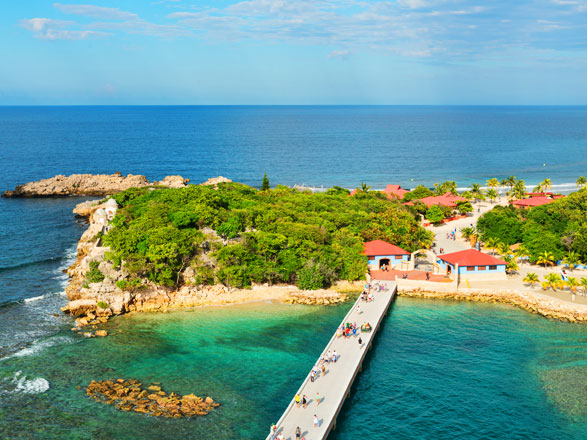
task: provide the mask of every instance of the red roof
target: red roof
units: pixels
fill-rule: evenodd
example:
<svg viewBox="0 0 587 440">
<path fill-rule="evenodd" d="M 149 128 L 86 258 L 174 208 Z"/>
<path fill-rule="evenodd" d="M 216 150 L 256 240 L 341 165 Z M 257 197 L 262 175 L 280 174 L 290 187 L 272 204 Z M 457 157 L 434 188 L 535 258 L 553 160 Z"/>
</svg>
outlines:
<svg viewBox="0 0 587 440">
<path fill-rule="evenodd" d="M 409 192 L 408 190 L 402 189 L 400 185 L 396 185 L 388 184 L 383 192 L 384 193 L 391 199 L 397 197 L 398 199 L 402 199 L 403 198 L 405 194 Z"/>
<path fill-rule="evenodd" d="M 349 196 L 354 196 L 358 191 L 358 189 L 354 188 L 356 189 L 354 189 L 350 192 Z"/>
<path fill-rule="evenodd" d="M 513 205 L 519 207 L 533 207 L 548 204 L 554 201 L 554 199 L 546 197 L 531 197 L 531 198 L 516 200 L 512 202 Z"/>
<path fill-rule="evenodd" d="M 527 196 L 534 197 L 538 197 L 551 196 L 554 194 L 550 192 L 530 192 L 525 194 L 529 195 Z"/>
<path fill-rule="evenodd" d="M 461 267 L 476 266 L 500 265 L 504 265 L 508 264 L 504 261 L 474 249 L 465 250 L 448 254 L 439 255 L 438 258 L 453 265 L 457 264 Z"/>
<path fill-rule="evenodd" d="M 375 256 L 400 255 L 410 255 L 410 253 L 399 247 L 386 242 L 382 240 L 375 240 L 364 243 L 364 255 Z"/>
<path fill-rule="evenodd" d="M 425 204 L 428 208 L 434 205 L 442 205 L 450 207 L 456 207 L 458 201 L 467 201 L 465 198 L 451 194 L 452 193 L 448 192 L 443 195 L 439 196 L 429 196 L 418 200 Z M 412 201 L 405 204 L 413 205 Z"/>
</svg>

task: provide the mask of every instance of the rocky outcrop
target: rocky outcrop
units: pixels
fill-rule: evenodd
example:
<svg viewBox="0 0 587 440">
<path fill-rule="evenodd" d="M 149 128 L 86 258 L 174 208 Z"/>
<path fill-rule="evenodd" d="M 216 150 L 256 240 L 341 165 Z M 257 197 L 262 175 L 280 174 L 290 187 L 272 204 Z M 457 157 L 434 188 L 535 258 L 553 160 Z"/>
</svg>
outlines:
<svg viewBox="0 0 587 440">
<path fill-rule="evenodd" d="M 79 195 L 94 196 L 103 196 L 117 193 L 133 187 L 137 188 L 155 186 L 164 186 L 174 188 L 178 188 L 185 187 L 190 180 L 179 176 L 168 176 L 158 182 L 149 182 L 145 176 L 129 174 L 125 177 L 119 173 L 109 175 L 75 174 L 68 176 L 62 175 L 58 175 L 52 178 L 19 185 L 12 191 L 5 191 L 1 197 L 46 197 Z"/>
<path fill-rule="evenodd" d="M 160 384 L 152 384 L 144 388 L 140 382 L 134 379 L 128 380 L 118 379 L 116 380 L 92 381 L 86 389 L 86 395 L 101 403 L 110 404 L 123 411 L 132 411 L 157 417 L 180 418 L 206 415 L 220 404 L 209 397 L 204 398 L 191 394 L 182 396 L 173 392 L 169 394 L 162 390 Z"/>
<path fill-rule="evenodd" d="M 583 306 L 579 304 L 573 304 L 558 300 L 514 290 L 498 290 L 466 289 L 455 291 L 446 291 L 440 292 L 416 288 L 414 289 L 398 289 L 398 294 L 402 296 L 423 298 L 446 299 L 464 301 L 471 301 L 508 304 L 539 315 L 552 319 L 577 323 L 587 323 L 587 306 Z"/>
<path fill-rule="evenodd" d="M 208 185 L 213 185 L 215 186 L 221 183 L 230 183 L 233 181 L 230 179 L 226 178 L 222 176 L 219 176 L 214 178 L 210 178 L 206 181 L 200 184 L 205 186 Z"/>
</svg>

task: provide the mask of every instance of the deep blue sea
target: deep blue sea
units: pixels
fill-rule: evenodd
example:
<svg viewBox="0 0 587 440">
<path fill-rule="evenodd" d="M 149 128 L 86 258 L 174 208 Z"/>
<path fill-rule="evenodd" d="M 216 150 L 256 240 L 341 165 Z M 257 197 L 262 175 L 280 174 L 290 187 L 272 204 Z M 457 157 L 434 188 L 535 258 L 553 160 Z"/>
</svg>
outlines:
<svg viewBox="0 0 587 440">
<path fill-rule="evenodd" d="M 52 439 L 199 438 L 262 438 L 287 401 L 345 310 L 345 306 L 326 309 L 269 305 L 256 308 L 206 310 L 115 319 L 110 323 L 112 335 L 102 340 L 82 340 L 68 330 L 73 320 L 57 313 L 66 300 L 62 293 L 67 279 L 63 271 L 74 260 L 76 244 L 86 225 L 70 212 L 82 198 L 0 200 L 0 438 Z M 357 187 L 364 182 L 377 189 L 394 182 L 407 188 L 455 179 L 460 187 L 514 174 L 532 185 L 550 177 L 556 190 L 568 193 L 579 175 L 587 175 L 587 107 L 334 107 L 0 107 L 0 192 L 31 180 L 73 173 L 133 173 L 156 179 L 178 173 L 198 183 L 218 174 L 257 187 L 266 172 L 272 184 Z M 334 439 L 455 439 L 587 439 L 587 330 L 582 326 L 554 322 L 503 306 L 399 299 L 341 417 Z M 206 420 L 162 421 L 95 405 L 74 387 L 118 375 L 160 382 L 175 392 L 209 393 L 224 405 Z"/>
</svg>

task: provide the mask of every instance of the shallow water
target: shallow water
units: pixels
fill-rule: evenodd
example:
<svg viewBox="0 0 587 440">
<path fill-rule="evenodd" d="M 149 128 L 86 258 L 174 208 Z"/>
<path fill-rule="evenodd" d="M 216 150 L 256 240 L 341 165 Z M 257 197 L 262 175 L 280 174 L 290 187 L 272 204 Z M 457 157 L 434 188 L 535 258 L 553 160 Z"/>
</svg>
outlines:
<svg viewBox="0 0 587 440">
<path fill-rule="evenodd" d="M 117 318 L 108 323 L 109 337 L 102 339 L 83 339 L 64 328 L 35 349 L 0 361 L 0 438 L 151 439 L 251 439 L 263 438 L 270 423 L 276 421 L 349 306 L 315 307 L 257 303 L 248 305 L 191 310 L 166 314 L 140 314 Z M 447 438 L 483 439 L 487 438 L 586 439 L 587 417 L 583 404 L 586 398 L 584 379 L 587 372 L 587 329 L 583 326 L 554 322 L 505 306 L 398 298 L 377 339 L 366 366 L 344 408 L 332 439 Z M 187 420 L 169 420 L 122 412 L 90 400 L 76 386 L 86 386 L 91 379 L 136 378 L 144 382 L 161 382 L 165 390 L 211 396 L 223 405 L 207 417 Z M 18 380 L 25 376 L 27 380 L 18 388 Z M 44 379 L 50 388 L 43 391 Z"/>
</svg>

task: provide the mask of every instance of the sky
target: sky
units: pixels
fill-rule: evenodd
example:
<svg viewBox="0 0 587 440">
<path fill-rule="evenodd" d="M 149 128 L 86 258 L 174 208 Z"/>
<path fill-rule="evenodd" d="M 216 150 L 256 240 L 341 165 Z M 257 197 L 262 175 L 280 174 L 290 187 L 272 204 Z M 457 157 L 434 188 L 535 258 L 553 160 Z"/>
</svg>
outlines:
<svg viewBox="0 0 587 440">
<path fill-rule="evenodd" d="M 389 1 L 351 0 L 90 0 L 86 3 L 37 0 L 15 1 L 0 1 L 0 105 L 189 104 L 197 105 L 252 104 L 494 105 L 587 105 L 587 0 L 401 0 Z"/>
</svg>

